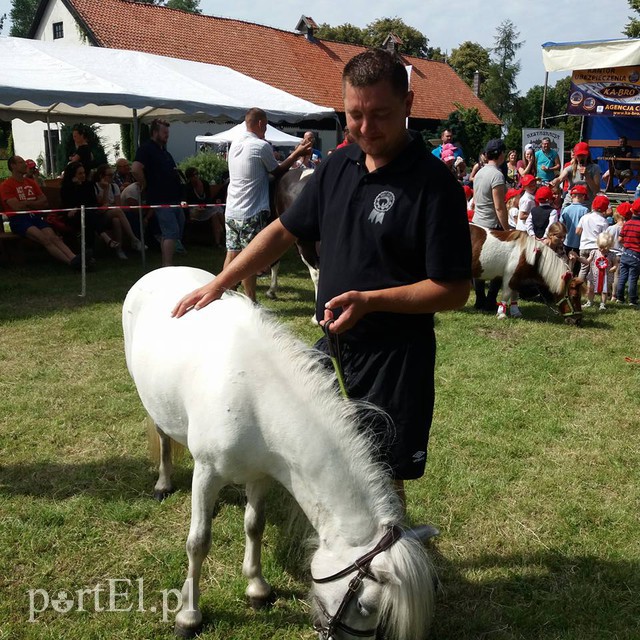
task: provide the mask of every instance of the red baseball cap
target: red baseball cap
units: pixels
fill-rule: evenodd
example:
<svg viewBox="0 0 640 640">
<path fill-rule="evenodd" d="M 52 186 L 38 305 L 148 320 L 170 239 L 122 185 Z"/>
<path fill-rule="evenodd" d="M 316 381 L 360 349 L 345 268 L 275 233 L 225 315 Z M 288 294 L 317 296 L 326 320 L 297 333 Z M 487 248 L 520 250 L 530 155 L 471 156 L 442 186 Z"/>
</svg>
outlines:
<svg viewBox="0 0 640 640">
<path fill-rule="evenodd" d="M 619 214 L 627 220 L 631 218 L 632 214 L 632 205 L 628 202 L 621 202 L 617 207 L 615 212 Z"/>
<path fill-rule="evenodd" d="M 588 155 L 590 151 L 589 145 L 584 142 L 580 142 L 575 145 L 573 149 L 574 155 Z"/>
<path fill-rule="evenodd" d="M 552 189 L 547 186 L 542 186 L 536 190 L 535 196 L 536 202 L 547 201 L 553 199 L 554 195 Z"/>
<path fill-rule="evenodd" d="M 524 187 L 528 186 L 532 183 L 536 181 L 536 177 L 530 174 L 525 174 L 521 179 L 521 185 Z"/>
<path fill-rule="evenodd" d="M 598 195 L 593 199 L 592 208 L 594 211 L 605 212 L 608 208 L 610 203 L 609 198 L 603 195 Z M 640 199 L 636 201 L 640 204 Z"/>
<path fill-rule="evenodd" d="M 27 159 L 25 162 L 27 168 L 34 168 L 37 166 L 34 160 L 30 159 Z"/>
<path fill-rule="evenodd" d="M 581 195 L 586 196 L 588 195 L 588 191 L 586 185 L 582 184 L 578 184 L 578 185 L 573 186 L 570 191 L 570 195 Z"/>
<path fill-rule="evenodd" d="M 634 201 L 631 206 L 631 211 L 635 214 L 637 214 L 640 210 L 640 198 Z"/>
<path fill-rule="evenodd" d="M 522 190 L 520 189 L 519 189 L 512 188 L 508 189 L 505 195 L 505 202 L 516 196 L 521 194 Z"/>
<path fill-rule="evenodd" d="M 467 200 L 471 198 L 473 195 L 473 189 L 468 185 L 464 185 L 463 188 L 465 195 L 465 196 Z"/>
</svg>

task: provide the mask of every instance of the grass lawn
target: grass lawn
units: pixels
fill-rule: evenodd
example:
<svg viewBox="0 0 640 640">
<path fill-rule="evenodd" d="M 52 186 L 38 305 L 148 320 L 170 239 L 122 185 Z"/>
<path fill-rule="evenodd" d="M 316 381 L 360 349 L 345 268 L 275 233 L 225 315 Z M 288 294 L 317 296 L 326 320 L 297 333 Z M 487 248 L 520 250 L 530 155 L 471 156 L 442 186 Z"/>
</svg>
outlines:
<svg viewBox="0 0 640 640">
<path fill-rule="evenodd" d="M 438 640 L 490 639 L 495 640 L 637 640 L 640 636 L 640 413 L 639 409 L 640 365 L 624 358 L 640 358 L 640 312 L 623 306 L 603 312 L 587 308 L 583 328 L 564 326 L 545 306 L 523 303 L 524 320 L 503 322 L 467 309 L 438 316 L 437 400 L 426 476 L 408 486 L 410 520 L 438 524 L 443 534 L 430 548 L 442 582 L 432 637 Z M 88 279 L 88 298 L 79 298 L 80 276 L 46 260 L 21 267 L 0 268 L 0 639 L 138 639 L 172 638 L 173 616 L 163 621 L 160 609 L 163 591 L 181 587 L 186 571 L 185 543 L 190 513 L 190 463 L 183 460 L 176 475 L 180 490 L 161 505 L 151 499 L 156 470 L 148 460 L 143 410 L 125 366 L 120 319 L 121 304 L 129 287 L 143 274 L 139 262 L 131 258 L 126 265 L 108 257 Z M 274 493 L 265 537 L 264 570 L 280 596 L 271 610 L 254 612 L 246 607 L 241 573 L 243 500 L 237 488 L 224 490 L 213 530 L 213 546 L 203 571 L 202 600 L 206 640 L 315 639 L 309 624 L 305 567 L 291 560 L 283 495 Z M 320 335 L 311 324 L 312 292 L 307 272 L 293 255 L 284 261 L 281 300 L 261 300 L 309 344 Z M 85 596 L 84 611 L 78 611 L 78 590 L 108 585 L 108 579 L 131 580 L 115 584 L 115 591 L 128 591 L 129 599 L 117 598 L 115 608 L 133 607 L 131 612 L 96 611 L 94 596 Z M 224 255 L 194 246 L 180 262 L 218 271 Z M 29 620 L 29 589 L 35 610 L 49 597 L 49 607 Z M 98 605 L 109 609 L 108 593 L 100 595 Z M 68 599 L 74 600 L 70 611 L 62 612 Z M 150 255 L 151 266 L 158 266 L 158 255 Z"/>
</svg>

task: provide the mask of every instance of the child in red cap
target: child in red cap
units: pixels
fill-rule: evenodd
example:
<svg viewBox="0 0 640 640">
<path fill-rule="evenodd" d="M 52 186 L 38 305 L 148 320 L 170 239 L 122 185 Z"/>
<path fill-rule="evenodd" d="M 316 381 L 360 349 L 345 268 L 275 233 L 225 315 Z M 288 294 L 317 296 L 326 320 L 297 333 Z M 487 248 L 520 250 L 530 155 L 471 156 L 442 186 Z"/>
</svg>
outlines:
<svg viewBox="0 0 640 640">
<path fill-rule="evenodd" d="M 508 214 L 508 218 L 510 229 L 515 229 L 517 224 L 519 211 L 519 202 L 522 191 L 521 189 L 511 188 L 505 193 L 505 201 Z"/>
<path fill-rule="evenodd" d="M 531 211 L 526 221 L 526 229 L 528 234 L 535 237 L 540 240 L 546 237 L 549 226 L 558 221 L 558 214 L 551 204 L 554 195 L 552 189 L 548 186 L 542 186 L 536 190 L 535 198 L 537 205 Z"/>
<path fill-rule="evenodd" d="M 587 301 L 583 306 L 584 308 L 593 306 L 594 294 L 597 293 L 601 295 L 600 311 L 605 311 L 608 297 L 612 290 L 613 280 L 614 274 L 617 270 L 618 262 L 617 258 L 611 249 L 613 242 L 612 236 L 605 231 L 599 234 L 597 238 L 597 248 L 591 251 L 588 258 L 579 257 L 579 261 L 590 266 L 587 299 Z"/>
<path fill-rule="evenodd" d="M 609 224 L 606 218 L 609 207 L 609 199 L 603 195 L 598 195 L 593 200 L 592 207 L 592 211 L 582 217 L 575 232 L 580 236 L 579 257 L 581 258 L 588 259 L 592 251 L 598 248 L 597 239 L 600 234 L 608 229 Z M 589 264 L 579 260 L 582 264 L 580 271 L 579 277 L 585 280 L 589 271 Z"/>
<path fill-rule="evenodd" d="M 526 221 L 532 209 L 536 206 L 535 199 L 535 195 L 537 187 L 537 180 L 533 175 L 527 174 L 522 177 L 521 181 L 522 193 L 519 202 L 519 212 L 516 227 L 517 230 L 526 231 Z"/>
<path fill-rule="evenodd" d="M 620 236 L 620 240 L 623 247 L 623 251 L 620 260 L 620 264 L 618 284 L 616 294 L 618 303 L 624 303 L 624 290 L 628 280 L 628 287 L 629 305 L 635 307 L 638 305 L 638 279 L 640 275 L 640 199 L 636 199 L 631 206 L 632 218 L 624 223 Z"/>
<path fill-rule="evenodd" d="M 627 202 L 618 203 L 616 210 L 613 214 L 614 224 L 609 227 L 607 231 L 612 237 L 613 243 L 611 250 L 619 261 L 623 251 L 623 247 L 620 241 L 620 234 L 625 221 L 631 217 L 631 203 Z M 619 275 L 619 270 L 616 270 L 613 284 L 611 301 L 616 302 L 616 294 Z"/>
</svg>

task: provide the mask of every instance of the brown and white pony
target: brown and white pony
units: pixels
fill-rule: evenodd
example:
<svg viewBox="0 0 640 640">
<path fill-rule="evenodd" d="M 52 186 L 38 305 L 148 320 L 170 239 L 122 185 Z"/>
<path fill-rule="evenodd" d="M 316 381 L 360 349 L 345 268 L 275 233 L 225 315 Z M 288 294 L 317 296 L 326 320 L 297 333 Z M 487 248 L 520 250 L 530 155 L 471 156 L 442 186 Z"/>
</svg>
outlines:
<svg viewBox="0 0 640 640">
<path fill-rule="evenodd" d="M 521 287 L 532 282 L 548 290 L 557 306 L 559 313 L 567 323 L 579 325 L 582 319 L 581 292 L 583 281 L 573 276 L 564 260 L 546 245 L 523 231 L 497 231 L 470 224 L 472 247 L 472 274 L 474 278 L 489 280 L 502 277 L 502 296 L 497 315 L 501 318 L 506 318 L 508 308 L 513 318 L 521 315 L 517 305 L 518 292 Z"/>
<path fill-rule="evenodd" d="M 313 169 L 301 168 L 291 169 L 278 179 L 274 186 L 272 205 L 272 214 L 278 217 L 291 206 L 301 192 L 309 178 L 313 173 Z M 317 295 L 319 271 L 319 255 L 317 243 L 313 242 L 298 240 L 296 246 L 303 262 L 307 266 Z M 279 260 L 271 266 L 271 283 L 266 295 L 269 299 L 276 299 L 278 288 Z"/>
</svg>

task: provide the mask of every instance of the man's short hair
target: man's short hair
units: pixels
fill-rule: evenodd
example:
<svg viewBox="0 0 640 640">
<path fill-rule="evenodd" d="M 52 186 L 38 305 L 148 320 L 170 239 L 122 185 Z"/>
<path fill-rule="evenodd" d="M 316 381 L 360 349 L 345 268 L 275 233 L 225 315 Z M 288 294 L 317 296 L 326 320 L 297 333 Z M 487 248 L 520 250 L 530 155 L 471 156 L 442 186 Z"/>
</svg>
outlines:
<svg viewBox="0 0 640 640">
<path fill-rule="evenodd" d="M 245 115 L 245 124 L 254 124 L 260 121 L 267 120 L 267 115 L 265 111 L 260 108 L 255 107 L 248 110 Z"/>
<path fill-rule="evenodd" d="M 116 162 L 116 167 L 121 166 L 128 165 L 130 164 L 128 160 L 125 158 L 118 158 Z"/>
<path fill-rule="evenodd" d="M 151 122 L 150 129 L 150 133 L 151 135 L 159 131 L 162 126 L 166 127 L 170 127 L 170 123 L 167 120 L 158 118 L 159 119 L 155 119 Z"/>
<path fill-rule="evenodd" d="M 403 97 L 408 93 L 408 76 L 404 64 L 398 55 L 382 49 L 369 49 L 357 55 L 347 62 L 342 75 L 343 93 L 347 82 L 353 87 L 361 88 L 371 86 L 387 80 L 396 94 Z"/>
<path fill-rule="evenodd" d="M 541 142 L 545 142 L 546 141 L 550 143 L 551 143 L 551 139 L 550 138 L 545 136 L 541 140 Z"/>
<path fill-rule="evenodd" d="M 14 165 L 15 165 L 16 159 L 16 158 L 20 156 L 12 155 L 14 156 L 10 156 L 7 160 L 7 166 L 9 171 L 11 172 Z"/>
</svg>

